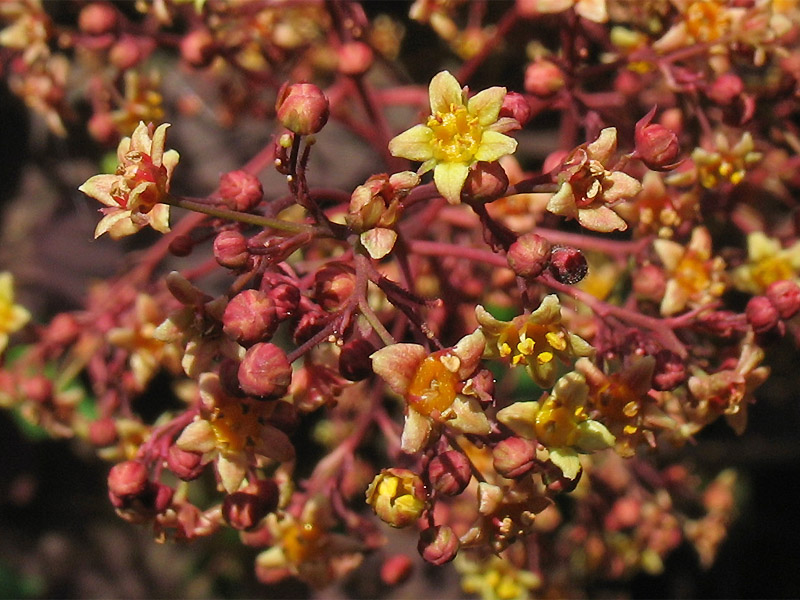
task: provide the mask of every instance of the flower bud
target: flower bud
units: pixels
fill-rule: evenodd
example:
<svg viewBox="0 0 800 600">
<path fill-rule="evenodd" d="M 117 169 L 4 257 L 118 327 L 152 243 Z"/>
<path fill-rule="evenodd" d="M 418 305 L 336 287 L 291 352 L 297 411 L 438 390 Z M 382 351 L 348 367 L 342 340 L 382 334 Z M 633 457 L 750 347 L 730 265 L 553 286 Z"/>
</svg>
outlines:
<svg viewBox="0 0 800 600">
<path fill-rule="evenodd" d="M 800 286 L 792 280 L 782 280 L 771 283 L 765 292 L 767 297 L 773 305 L 782 319 L 789 319 L 795 315 L 800 311 Z"/>
<path fill-rule="evenodd" d="M 302 135 L 308 135 L 318 133 L 326 123 L 329 116 L 329 102 L 323 93 L 316 85 L 308 83 L 300 83 L 296 84 L 285 84 L 279 92 L 276 104 L 277 118 L 282 125 L 294 133 Z"/>
<path fill-rule="evenodd" d="M 102 448 L 110 446 L 116 442 L 118 438 L 118 434 L 116 425 L 113 419 L 109 417 L 105 417 L 97 420 L 90 423 L 88 429 L 88 439 L 94 446 Z"/>
<path fill-rule="evenodd" d="M 90 118 L 87 124 L 87 129 L 90 135 L 97 141 L 102 144 L 112 144 L 118 137 L 118 132 L 117 127 L 111 115 L 108 111 L 102 110 L 93 114 Z"/>
<path fill-rule="evenodd" d="M 117 21 L 117 12 L 110 4 L 94 2 L 83 7 L 78 16 L 78 28 L 84 33 L 91 35 L 101 35 L 110 32 L 115 28 Z"/>
<path fill-rule="evenodd" d="M 517 275 L 527 278 L 534 278 L 539 276 L 549 264 L 551 251 L 551 245 L 548 240 L 534 233 L 527 233 L 520 236 L 509 248 L 507 255 L 508 264 Z"/>
<path fill-rule="evenodd" d="M 638 156 L 647 167 L 654 170 L 662 170 L 669 169 L 675 166 L 675 162 L 680 152 L 677 136 L 674 132 L 659 124 L 650 124 L 656 111 L 655 107 L 636 123 L 634 136 L 636 152 Z"/>
<path fill-rule="evenodd" d="M 780 316 L 776 308 L 766 296 L 754 296 L 749 300 L 745 310 L 745 314 L 748 322 L 756 333 L 765 333 L 777 326 L 780 321 Z"/>
<path fill-rule="evenodd" d="M 561 283 L 571 285 L 578 283 L 585 277 L 588 271 L 588 264 L 581 251 L 575 248 L 558 246 L 553 248 L 551 252 L 549 268 L 550 272 L 555 279 Z"/>
<path fill-rule="evenodd" d="M 45 404 L 51 402 L 53 398 L 54 388 L 53 382 L 43 375 L 34 375 L 22 379 L 20 386 L 22 395 L 27 399 L 38 404 Z"/>
<path fill-rule="evenodd" d="M 267 343 L 258 343 L 248 349 L 238 369 L 239 382 L 242 389 L 246 394 L 260 398 L 278 398 L 285 394 L 291 381 L 292 369 L 283 350 L 273 344 Z"/>
<path fill-rule="evenodd" d="M 450 450 L 436 456 L 429 463 L 427 469 L 428 478 L 432 485 L 439 493 L 451 496 L 460 494 L 468 485 L 472 476 L 469 460 L 461 452 Z"/>
<path fill-rule="evenodd" d="M 399 528 L 411 525 L 419 519 L 424 509 L 426 497 L 422 480 L 418 475 L 407 469 L 392 468 L 383 470 L 373 480 L 366 492 L 366 500 L 372 507 L 378 517 L 391 526 Z"/>
<path fill-rule="evenodd" d="M 338 61 L 338 71 L 344 74 L 353 76 L 363 74 L 371 67 L 373 60 L 373 52 L 369 45 L 358 41 L 354 41 L 342 45 L 337 51 Z"/>
<path fill-rule="evenodd" d="M 184 450 L 173 444 L 169 449 L 167 455 L 167 466 L 176 476 L 185 481 L 191 481 L 198 478 L 203 472 L 205 465 L 202 460 L 202 453 Z"/>
<path fill-rule="evenodd" d="M 372 364 L 370 356 L 376 350 L 373 344 L 367 340 L 362 338 L 357 338 L 347 342 L 341 349 L 339 357 L 339 372 L 347 379 L 351 381 L 360 381 L 370 376 L 373 372 Z"/>
<path fill-rule="evenodd" d="M 146 466 L 142 463 L 138 461 L 126 461 L 117 464 L 112 467 L 109 473 L 107 482 L 110 493 L 122 498 L 141 494 L 147 486 L 148 482 L 148 471 Z"/>
<path fill-rule="evenodd" d="M 233 230 L 224 230 L 217 235 L 214 241 L 214 255 L 217 261 L 221 266 L 232 269 L 240 269 L 246 266 L 250 255 L 247 246 L 247 242 L 245 238 L 239 231 Z"/>
<path fill-rule="evenodd" d="M 641 267 L 633 281 L 633 289 L 636 295 L 643 299 L 655 302 L 660 302 L 664 295 L 666 288 L 666 277 L 662 268 L 652 264 L 648 264 Z"/>
<path fill-rule="evenodd" d="M 60 313 L 55 316 L 47 327 L 43 335 L 43 341 L 57 345 L 67 345 L 72 344 L 77 339 L 81 332 L 81 326 L 73 315 L 68 313 Z"/>
<path fill-rule="evenodd" d="M 505 192 L 508 186 L 509 182 L 507 174 L 499 162 L 494 162 L 490 163 L 482 161 L 475 164 L 468 174 L 462 190 L 462 195 L 469 200 L 477 202 L 490 202 L 502 196 Z"/>
<path fill-rule="evenodd" d="M 458 537 L 450 527 L 445 525 L 429 527 L 421 531 L 418 546 L 418 550 L 420 554 L 426 562 L 439 566 L 447 563 L 453 560 L 457 554 L 459 549 L 459 541 Z"/>
<path fill-rule="evenodd" d="M 538 59 L 530 64 L 526 69 L 524 80 L 524 87 L 525 91 L 538 97 L 542 98 L 546 98 L 561 90 L 565 84 L 565 80 L 564 75 L 560 67 L 551 61 L 544 59 Z"/>
<path fill-rule="evenodd" d="M 274 306 L 268 295 L 258 290 L 248 289 L 238 294 L 228 302 L 222 318 L 224 332 L 233 339 L 245 347 L 250 346 L 260 341 L 265 341 L 271 338 L 279 323 Z"/>
<path fill-rule="evenodd" d="M 303 313 L 295 326 L 293 334 L 293 341 L 299 345 L 304 343 L 322 330 L 325 326 L 329 319 L 328 315 L 317 308 L 314 308 Z"/>
<path fill-rule="evenodd" d="M 272 301 L 276 311 L 276 317 L 282 321 L 292 317 L 296 313 L 301 297 L 299 289 L 295 286 L 291 284 L 282 282 L 275 282 L 266 278 L 262 281 L 261 290 L 269 296 Z"/>
<path fill-rule="evenodd" d="M 194 67 L 200 68 L 208 66 L 214 57 L 216 51 L 215 40 L 211 33 L 205 28 L 197 28 L 187 33 L 180 41 L 180 48 L 181 58 Z"/>
<path fill-rule="evenodd" d="M 715 80 L 706 93 L 710 99 L 722 106 L 727 106 L 731 104 L 743 94 L 744 90 L 744 84 L 742 80 L 739 76 L 732 73 L 724 73 Z"/>
<path fill-rule="evenodd" d="M 243 490 L 235 492 L 226 496 L 223 502 L 222 511 L 223 517 L 233 528 L 246 531 L 256 528 L 265 516 L 277 509 L 279 497 L 278 487 L 273 480 L 261 480 Z"/>
<path fill-rule="evenodd" d="M 169 251 L 173 256 L 184 257 L 190 255 L 194 247 L 194 243 L 191 237 L 187 235 L 179 235 L 172 239 L 169 245 Z"/>
<path fill-rule="evenodd" d="M 341 263 L 334 263 L 324 267 L 315 273 L 314 284 L 314 297 L 318 304 L 326 311 L 334 311 L 342 307 L 351 297 L 355 290 L 355 273 L 352 268 Z"/>
<path fill-rule="evenodd" d="M 504 98 L 502 106 L 499 115 L 501 117 L 512 118 L 516 120 L 520 128 L 525 126 L 529 120 L 532 112 L 530 104 L 523 95 L 516 92 L 508 92 Z"/>
<path fill-rule="evenodd" d="M 143 48 L 137 39 L 131 36 L 123 35 L 111 48 L 109 52 L 109 61 L 122 72 L 124 72 L 135 67 L 144 57 L 145 53 Z"/>
<path fill-rule="evenodd" d="M 249 211 L 256 207 L 263 198 L 263 187 L 259 179 L 253 175 L 242 170 L 238 170 L 223 174 L 220 178 L 219 189 L 219 193 L 226 206 L 232 210 L 244 212 Z"/>
<path fill-rule="evenodd" d="M 514 478 L 522 476 L 528 473 L 532 469 L 536 455 L 536 446 L 535 442 L 518 437 L 509 437 L 499 442 L 492 450 L 493 464 L 496 471 L 501 475 L 508 478 Z"/>
<path fill-rule="evenodd" d="M 655 354 L 655 364 L 652 384 L 654 389 L 661 391 L 667 391 L 675 388 L 686 380 L 688 375 L 685 362 L 680 356 L 670 350 L 662 349 Z"/>
<path fill-rule="evenodd" d="M 410 575 L 413 568 L 413 564 L 411 560 L 407 555 L 401 554 L 396 554 L 387 558 L 383 563 L 380 570 L 380 578 L 383 583 L 388 586 L 395 586 L 404 582 Z"/>
</svg>

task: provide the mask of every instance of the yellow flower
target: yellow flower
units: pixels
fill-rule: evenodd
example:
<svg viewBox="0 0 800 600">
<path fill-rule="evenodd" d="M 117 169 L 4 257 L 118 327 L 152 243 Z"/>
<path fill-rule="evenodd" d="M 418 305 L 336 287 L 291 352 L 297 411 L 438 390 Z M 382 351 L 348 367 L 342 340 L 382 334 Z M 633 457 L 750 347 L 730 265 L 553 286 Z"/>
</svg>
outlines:
<svg viewBox="0 0 800 600">
<path fill-rule="evenodd" d="M 516 151 L 517 142 L 503 133 L 519 125 L 514 119 L 498 117 L 507 89 L 494 86 L 468 99 L 466 89 L 462 90 L 457 80 L 446 70 L 434 76 L 429 87 L 431 114 L 426 123 L 417 125 L 393 138 L 388 144 L 391 155 L 423 162 L 417 173 L 421 174 L 433 169 L 435 185 L 440 194 L 451 204 L 459 204 L 461 192 L 471 166 L 479 161 L 491 162 Z"/>
<path fill-rule="evenodd" d="M 417 474 L 406 469 L 393 468 L 382 470 L 373 480 L 366 492 L 366 500 L 381 520 L 394 527 L 401 528 L 412 524 L 420 518 L 425 506 L 425 494 L 423 481 Z"/>
<path fill-rule="evenodd" d="M 30 319 L 30 314 L 27 309 L 14 303 L 13 276 L 8 272 L 2 272 L 0 275 L 0 352 L 4 351 L 8 343 L 9 335 L 21 329 Z"/>
<path fill-rule="evenodd" d="M 704 188 L 712 189 L 726 182 L 736 185 L 743 180 L 748 170 L 762 159 L 762 154 L 754 150 L 754 142 L 749 132 L 745 132 L 737 143 L 732 148 L 724 134 L 718 134 L 715 139 L 715 150 L 711 151 L 698 147 L 692 152 L 692 159 L 695 164 L 699 181 Z"/>
<path fill-rule="evenodd" d="M 141 121 L 131 137 L 122 139 L 117 149 L 118 165 L 115 174 L 104 174 L 93 176 L 77 189 L 109 207 L 100 210 L 104 215 L 95 230 L 95 238 L 107 232 L 115 239 L 130 235 L 149 225 L 161 233 L 169 231 L 169 206 L 160 202 L 168 196 L 170 179 L 180 155 L 174 150 L 164 151 L 167 124 L 162 124 L 153 131 Z"/>
<path fill-rule="evenodd" d="M 484 561 L 480 562 L 471 560 L 460 554 L 456 559 L 455 566 L 462 576 L 461 585 L 464 592 L 474 594 L 479 594 L 482 600 L 524 600 L 530 597 L 530 592 L 539 588 L 543 582 L 537 574 L 530 571 L 518 568 L 512 562 L 503 557 L 492 555 Z"/>
<path fill-rule="evenodd" d="M 800 270 L 800 242 L 796 242 L 786 249 L 782 248 L 779 240 L 767 236 L 762 232 L 753 232 L 747 237 L 748 255 L 748 262 L 734 270 L 732 276 L 733 282 L 737 289 L 754 294 L 763 294 L 769 285 L 777 281 L 796 279 Z"/>
</svg>

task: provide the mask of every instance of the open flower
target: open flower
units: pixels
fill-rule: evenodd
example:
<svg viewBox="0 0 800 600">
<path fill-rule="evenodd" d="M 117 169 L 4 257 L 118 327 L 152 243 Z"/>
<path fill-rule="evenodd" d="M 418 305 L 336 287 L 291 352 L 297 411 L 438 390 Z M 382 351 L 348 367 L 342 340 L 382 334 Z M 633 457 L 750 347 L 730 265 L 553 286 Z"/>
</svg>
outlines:
<svg viewBox="0 0 800 600">
<path fill-rule="evenodd" d="M 552 386 L 557 374 L 555 357 L 567 364 L 574 357 L 590 356 L 593 352 L 592 346 L 580 337 L 569 332 L 561 323 L 561 307 L 557 296 L 552 294 L 545 297 L 538 308 L 529 315 L 521 315 L 508 322 L 500 321 L 491 316 L 482 306 L 476 306 L 476 316 L 487 342 L 485 353 L 487 357 L 500 357 L 509 360 L 512 366 L 525 364 L 530 375 L 537 384 L 545 388 Z"/>
<path fill-rule="evenodd" d="M 780 240 L 769 237 L 762 232 L 757 231 L 749 234 L 747 239 L 748 255 L 748 262 L 734 270 L 732 274 L 733 283 L 737 289 L 755 294 L 763 294 L 770 285 L 776 281 L 796 279 L 800 270 L 800 242 L 795 242 L 787 248 L 782 248 Z"/>
<path fill-rule="evenodd" d="M 2 272 L 0 275 L 0 353 L 4 351 L 8 343 L 9 335 L 21 329 L 30 319 L 30 314 L 27 309 L 14 303 L 13 276 L 8 272 Z"/>
<path fill-rule="evenodd" d="M 393 138 L 388 144 L 391 155 L 423 162 L 417 173 L 422 174 L 433 169 L 435 185 L 440 194 L 451 204 L 458 204 L 463 187 L 471 166 L 480 161 L 492 162 L 515 151 L 518 142 L 503 133 L 518 126 L 515 119 L 498 117 L 506 94 L 506 88 L 493 87 L 483 91 L 468 99 L 466 87 L 463 91 L 457 80 L 446 70 L 435 75 L 429 86 L 431 115 L 424 125 L 419 124 Z"/>
<path fill-rule="evenodd" d="M 602 130 L 595 141 L 579 146 L 567 156 L 557 174 L 560 185 L 558 191 L 550 199 L 546 208 L 551 213 L 578 220 L 581 225 L 594 231 L 607 232 L 627 229 L 627 224 L 609 205 L 624 200 L 629 200 L 638 194 L 641 189 L 641 183 L 634 178 L 620 171 L 611 171 L 606 168 L 616 150 L 617 142 L 617 133 L 615 128 L 611 127 Z"/>
<path fill-rule="evenodd" d="M 458 342 L 454 347 L 429 354 L 425 347 L 415 344 L 394 344 L 381 349 L 371 355 L 374 372 L 384 379 L 391 389 L 405 398 L 408 408 L 401 443 L 402 450 L 412 454 L 422 449 L 428 440 L 436 424 L 444 424 L 457 431 L 484 435 L 490 433 L 490 424 L 479 403 L 471 378 L 477 371 L 484 348 L 484 338 L 480 331 L 475 331 Z"/>
<path fill-rule="evenodd" d="M 141 121 L 131 137 L 122 139 L 117 149 L 118 165 L 115 174 L 103 174 L 93 176 L 77 189 L 108 207 L 100 210 L 104 215 L 95 230 L 95 238 L 107 232 L 115 239 L 130 235 L 149 225 L 161 233 L 169 231 L 169 206 L 160 202 L 167 198 L 172 173 L 179 160 L 179 154 L 174 150 L 164 151 L 166 134 L 169 124 L 162 124 L 153 131 Z"/>
</svg>

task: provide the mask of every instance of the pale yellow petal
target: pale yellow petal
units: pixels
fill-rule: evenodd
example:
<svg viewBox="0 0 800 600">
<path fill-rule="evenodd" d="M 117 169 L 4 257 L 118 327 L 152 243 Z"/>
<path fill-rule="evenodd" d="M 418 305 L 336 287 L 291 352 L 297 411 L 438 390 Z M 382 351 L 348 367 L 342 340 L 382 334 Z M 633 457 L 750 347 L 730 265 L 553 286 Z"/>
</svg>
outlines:
<svg viewBox="0 0 800 600">
<path fill-rule="evenodd" d="M 117 207 L 120 205 L 113 198 L 110 193 L 112 186 L 120 180 L 120 176 L 109 174 L 100 174 L 90 178 L 78 188 L 79 191 L 109 207 Z"/>
<path fill-rule="evenodd" d="M 469 168 L 467 164 L 461 163 L 438 163 L 434 169 L 434 182 L 439 193 L 451 204 L 455 205 L 460 203 L 461 192 L 469 172 Z"/>
<path fill-rule="evenodd" d="M 432 78 L 429 87 L 429 93 L 430 105 L 432 114 L 449 112 L 454 104 L 456 106 L 463 105 L 462 92 L 461 86 L 453 75 L 447 71 L 442 71 Z"/>
<path fill-rule="evenodd" d="M 485 127 L 491 125 L 497 121 L 506 93 L 506 88 L 495 86 L 480 92 L 468 100 L 468 112 L 472 115 L 477 116 L 480 124 Z"/>
<path fill-rule="evenodd" d="M 481 143 L 475 155 L 475 160 L 491 162 L 496 160 L 503 156 L 514 153 L 517 147 L 517 140 L 496 131 L 487 130 L 482 134 Z"/>
<path fill-rule="evenodd" d="M 427 161 L 433 158 L 433 148 L 431 143 L 433 138 L 434 133 L 429 127 L 419 124 L 401 133 L 390 141 L 388 146 L 390 153 L 394 156 L 416 161 Z"/>
</svg>

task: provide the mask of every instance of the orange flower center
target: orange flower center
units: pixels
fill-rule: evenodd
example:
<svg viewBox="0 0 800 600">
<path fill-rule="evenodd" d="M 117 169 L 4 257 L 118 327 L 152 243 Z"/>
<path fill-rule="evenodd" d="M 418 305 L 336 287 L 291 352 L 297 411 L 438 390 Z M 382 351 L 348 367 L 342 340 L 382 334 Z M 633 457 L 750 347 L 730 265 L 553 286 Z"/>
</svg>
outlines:
<svg viewBox="0 0 800 600">
<path fill-rule="evenodd" d="M 687 252 L 680 261 L 675 270 L 674 276 L 680 286 L 692 296 L 706 290 L 709 286 L 711 281 L 705 261 L 701 260 L 693 252 Z"/>
<path fill-rule="evenodd" d="M 572 410 L 565 406 L 551 402 L 546 402 L 542 409 L 536 414 L 534 426 L 538 442 L 548 447 L 560 447 L 571 446 L 575 439 L 578 417 L 582 415 L 582 409 Z"/>
<path fill-rule="evenodd" d="M 625 382 L 619 381 L 617 376 L 612 375 L 609 382 L 601 386 L 594 394 L 596 408 L 612 423 L 621 424 L 627 423 L 624 427 L 624 433 L 631 434 L 637 430 L 637 426 L 629 422 L 639 414 L 640 405 L 639 398 Z"/>
<path fill-rule="evenodd" d="M 416 372 L 407 391 L 407 399 L 414 409 L 425 416 L 429 416 L 435 411 L 442 412 L 450 407 L 456 396 L 458 380 L 456 374 L 447 369 L 438 357 L 434 355 L 423 360 Z"/>
<path fill-rule="evenodd" d="M 292 564 L 299 564 L 308 560 L 318 554 L 322 547 L 322 532 L 320 528 L 311 523 L 292 523 L 283 534 L 283 549 L 286 557 Z"/>
<path fill-rule="evenodd" d="M 477 117 L 470 115 L 466 107 L 462 106 L 451 105 L 450 111 L 443 113 L 438 113 L 428 119 L 427 125 L 433 132 L 434 136 L 432 141 L 433 155 L 436 160 L 442 162 L 456 162 L 467 163 L 472 161 L 480 145 L 483 132 Z"/>
<path fill-rule="evenodd" d="M 698 0 L 690 5 L 686 12 L 686 24 L 688 32 L 699 42 L 709 42 L 717 40 L 724 35 L 727 29 L 728 21 L 728 16 L 723 6 L 717 0 Z"/>
<path fill-rule="evenodd" d="M 260 436 L 263 420 L 267 415 L 264 410 L 272 405 L 268 403 L 258 403 L 244 399 L 236 399 L 225 396 L 221 396 L 215 399 L 216 404 L 210 422 L 216 437 L 218 446 L 233 452 L 241 452 L 245 447 L 253 445 Z"/>
</svg>

